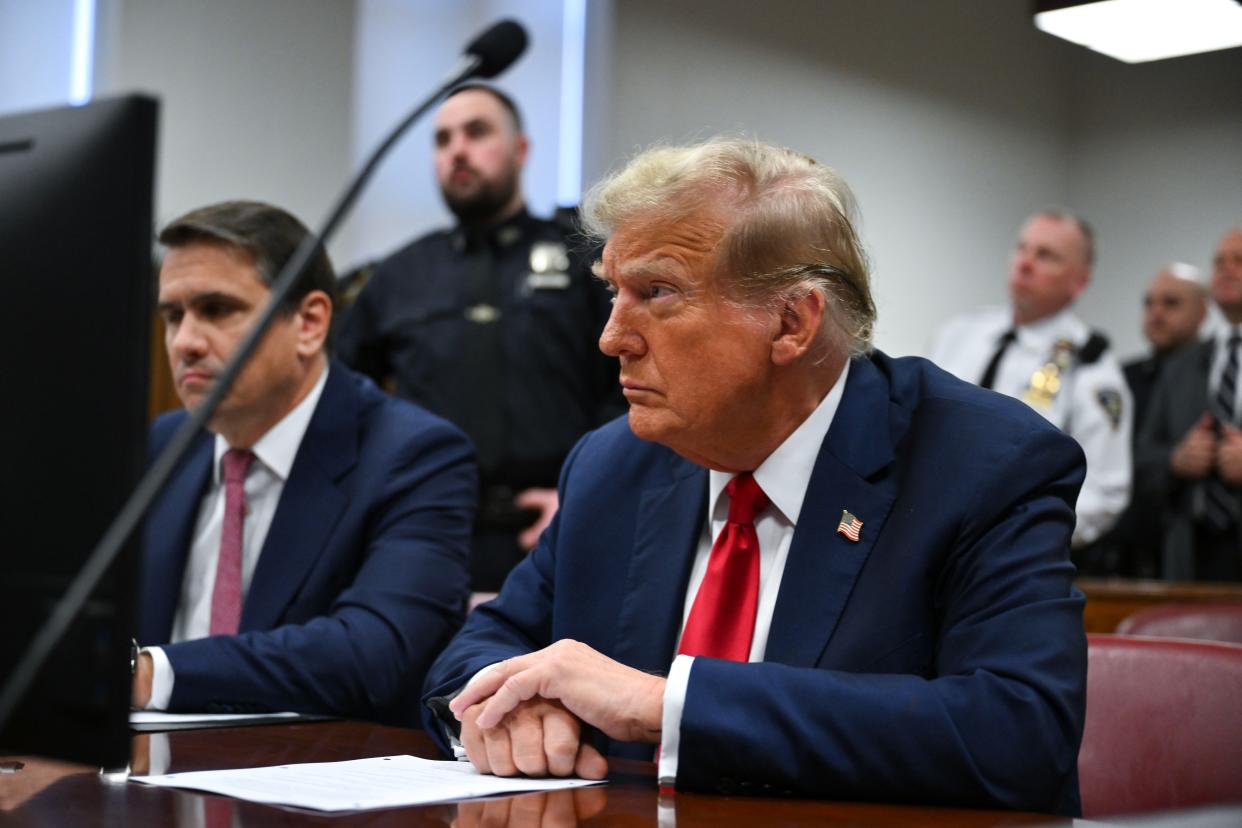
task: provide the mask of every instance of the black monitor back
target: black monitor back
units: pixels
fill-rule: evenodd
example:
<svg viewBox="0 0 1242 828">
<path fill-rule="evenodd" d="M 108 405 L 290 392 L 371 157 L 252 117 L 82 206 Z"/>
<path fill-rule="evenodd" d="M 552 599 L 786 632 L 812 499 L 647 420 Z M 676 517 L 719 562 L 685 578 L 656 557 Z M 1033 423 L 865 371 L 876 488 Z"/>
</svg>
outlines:
<svg viewBox="0 0 1242 828">
<path fill-rule="evenodd" d="M 150 98 L 132 96 L 89 104 L 0 117 L 0 357 L 4 364 L 0 418 L 0 685 L 11 677 L 14 666 L 135 485 L 144 467 L 152 284 L 152 209 L 158 104 Z M 138 539 L 132 537 L 0 733 L 0 753 L 30 753 L 122 768 L 130 755 L 127 714 L 130 691 L 129 647 L 135 599 Z"/>
</svg>

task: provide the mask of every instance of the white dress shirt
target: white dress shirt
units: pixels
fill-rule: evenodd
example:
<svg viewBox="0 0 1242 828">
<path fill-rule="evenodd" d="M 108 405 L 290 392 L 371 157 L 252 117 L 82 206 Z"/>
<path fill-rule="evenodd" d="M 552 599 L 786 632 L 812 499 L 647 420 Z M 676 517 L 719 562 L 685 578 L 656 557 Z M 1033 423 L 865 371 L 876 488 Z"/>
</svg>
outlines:
<svg viewBox="0 0 1242 828">
<path fill-rule="evenodd" d="M 255 456 L 243 485 L 246 497 L 246 512 L 243 527 L 241 592 L 243 607 L 252 577 L 297 452 L 326 383 L 328 372 L 325 368 L 312 390 L 301 402 L 257 441 L 251 449 Z M 221 482 L 221 458 L 230 447 L 223 437 L 216 434 L 211 482 L 200 504 L 170 637 L 172 643 L 207 637 L 210 633 L 211 606 L 218 560 L 224 509 L 224 488 Z M 152 656 L 154 668 L 151 696 L 146 709 L 165 709 L 171 697 L 175 676 L 166 654 L 158 646 L 144 649 Z"/>
<path fill-rule="evenodd" d="M 1061 376 L 1062 386 L 1046 406 L 1030 406 L 1082 446 L 1088 470 L 1076 506 L 1077 521 L 1071 542 L 1076 548 L 1095 540 L 1113 525 L 1128 503 L 1131 488 L 1133 407 L 1132 397 L 1122 371 L 1111 351 L 1106 351 L 1096 361 L 1086 365 L 1072 364 Z M 1016 329 L 1016 339 L 1008 348 L 998 366 L 993 385 L 995 391 L 1022 400 L 1036 371 L 1050 361 L 1058 340 L 1066 340 L 1081 349 L 1091 336 L 1090 328 L 1067 309 Z M 994 307 L 952 319 L 939 330 L 929 356 L 937 365 L 969 382 L 979 384 L 1003 334 L 1013 328 L 1012 311 L 1006 307 Z"/>
<path fill-rule="evenodd" d="M 771 504 L 756 516 L 755 527 L 760 549 L 759 596 L 749 662 L 763 661 L 771 623 L 789 550 L 813 469 L 842 397 L 849 371 L 849 362 L 826 396 L 810 415 L 752 474 Z M 670 669 L 663 699 L 662 732 L 658 774 L 661 785 L 672 786 L 677 775 L 680 725 L 693 656 L 677 655 Z M 729 503 L 725 488 L 734 474 L 712 470 L 709 474 L 708 520 L 701 535 L 692 567 L 683 608 L 682 629 L 705 574 L 714 540 L 723 530 L 727 522 Z"/>
</svg>

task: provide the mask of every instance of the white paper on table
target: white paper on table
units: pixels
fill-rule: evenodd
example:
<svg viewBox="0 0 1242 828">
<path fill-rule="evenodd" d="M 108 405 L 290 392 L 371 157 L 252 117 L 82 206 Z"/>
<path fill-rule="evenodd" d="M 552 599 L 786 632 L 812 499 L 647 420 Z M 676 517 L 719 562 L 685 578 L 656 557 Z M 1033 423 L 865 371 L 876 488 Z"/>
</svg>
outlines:
<svg viewBox="0 0 1242 828">
<path fill-rule="evenodd" d="M 161 711 L 146 711 L 136 710 L 129 713 L 129 721 L 131 725 L 180 724 L 198 723 L 235 722 L 258 719 L 278 719 L 299 718 L 302 714 L 291 712 L 248 714 L 170 713 Z"/>
<path fill-rule="evenodd" d="M 277 712 L 250 714 L 169 713 L 161 711 L 131 711 L 129 715 L 129 728 L 136 732 L 151 732 L 279 723 L 283 724 L 330 719 L 335 717 L 304 714 L 293 712 Z"/>
<path fill-rule="evenodd" d="M 600 783 L 577 778 L 560 779 L 503 778 L 479 773 L 470 763 L 428 760 L 405 755 L 336 762 L 292 764 L 248 769 L 189 772 L 143 777 L 131 777 L 131 781 L 157 786 L 193 789 L 257 802 L 326 811 L 360 810 L 430 804 L 498 794 L 575 788 Z"/>
</svg>

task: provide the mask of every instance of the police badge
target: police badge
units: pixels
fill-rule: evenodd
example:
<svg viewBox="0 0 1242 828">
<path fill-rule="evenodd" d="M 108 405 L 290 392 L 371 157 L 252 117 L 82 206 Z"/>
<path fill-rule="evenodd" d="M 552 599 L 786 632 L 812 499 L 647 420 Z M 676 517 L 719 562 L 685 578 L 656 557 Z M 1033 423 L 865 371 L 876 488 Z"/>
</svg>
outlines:
<svg viewBox="0 0 1242 828">
<path fill-rule="evenodd" d="M 535 290 L 549 289 L 564 290 L 570 286 L 570 278 L 568 271 L 570 263 L 565 245 L 558 242 L 536 242 L 531 249 L 529 262 L 530 270 L 524 284 L 524 292 L 528 294 Z"/>
<path fill-rule="evenodd" d="M 1051 408 L 1054 400 L 1062 385 L 1062 375 L 1072 364 L 1075 354 L 1074 344 L 1066 339 L 1058 339 L 1054 344 L 1052 353 L 1048 361 L 1034 372 L 1027 389 L 1023 393 L 1022 399 L 1033 407 L 1046 411 Z"/>
</svg>

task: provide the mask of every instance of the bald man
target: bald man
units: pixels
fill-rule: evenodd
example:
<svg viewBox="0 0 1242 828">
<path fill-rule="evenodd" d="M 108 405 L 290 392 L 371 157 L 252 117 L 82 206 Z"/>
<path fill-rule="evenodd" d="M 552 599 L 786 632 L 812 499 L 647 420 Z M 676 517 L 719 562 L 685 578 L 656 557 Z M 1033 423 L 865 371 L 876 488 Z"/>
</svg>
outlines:
<svg viewBox="0 0 1242 828">
<path fill-rule="evenodd" d="M 1213 580 L 1242 581 L 1242 381 L 1239 363 L 1242 358 L 1242 225 L 1225 233 L 1214 254 L 1210 293 L 1225 322 L 1212 337 L 1171 357 L 1157 382 L 1137 444 L 1135 482 L 1139 492 L 1159 499 L 1162 505 L 1162 576 L 1174 580 Z"/>
<path fill-rule="evenodd" d="M 1143 334 L 1153 349 L 1150 355 L 1126 363 L 1122 368 L 1134 399 L 1135 423 L 1134 433 L 1137 438 L 1160 369 L 1171 354 L 1197 341 L 1200 327 L 1206 316 L 1207 289 L 1197 268 L 1183 263 L 1171 263 L 1160 270 L 1151 281 L 1144 295 Z"/>
<path fill-rule="evenodd" d="M 1206 315 L 1207 289 L 1197 268 L 1183 263 L 1169 263 L 1152 278 L 1143 296 L 1143 332 L 1152 349 L 1150 354 L 1124 363 L 1123 372 L 1134 400 L 1134 441 L 1136 445 L 1153 390 L 1169 358 L 1197 342 L 1200 327 Z M 1095 543 L 1078 552 L 1076 562 L 1083 574 L 1105 576 L 1119 575 L 1147 578 L 1156 577 L 1160 570 L 1162 536 L 1161 519 L 1162 501 L 1135 485 L 1129 503 L 1115 526 Z"/>
</svg>

